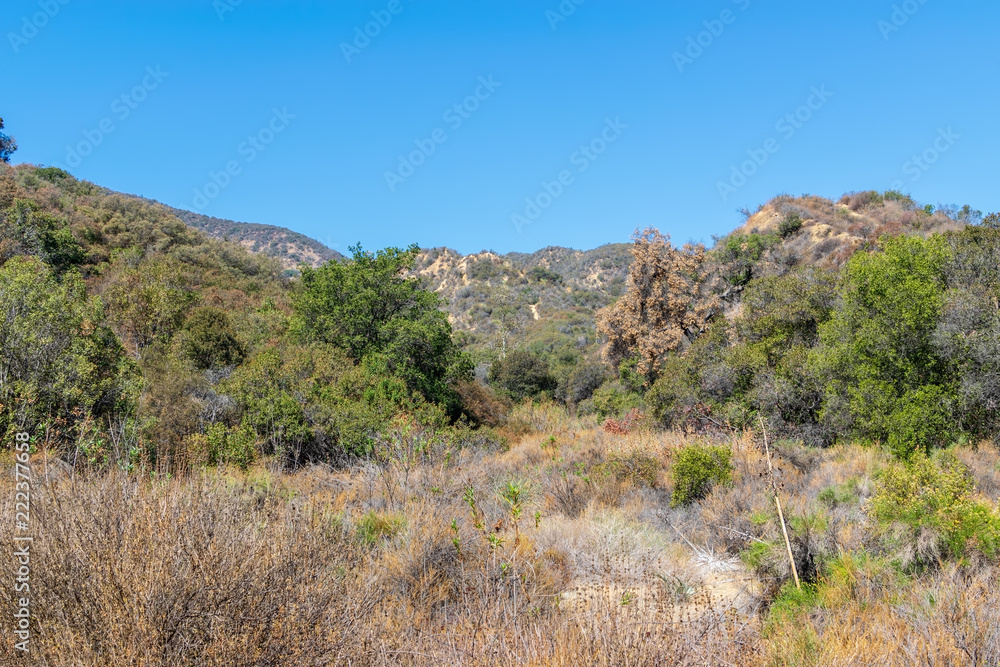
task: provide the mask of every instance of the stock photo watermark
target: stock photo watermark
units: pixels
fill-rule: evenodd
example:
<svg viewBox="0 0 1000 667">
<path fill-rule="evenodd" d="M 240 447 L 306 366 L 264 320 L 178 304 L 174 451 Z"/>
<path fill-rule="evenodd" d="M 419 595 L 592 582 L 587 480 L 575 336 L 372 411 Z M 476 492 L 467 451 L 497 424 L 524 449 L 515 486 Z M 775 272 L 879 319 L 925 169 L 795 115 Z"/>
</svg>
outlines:
<svg viewBox="0 0 1000 667">
<path fill-rule="evenodd" d="M 30 612 L 31 546 L 34 538 L 29 534 L 31 529 L 30 510 L 31 495 L 30 442 L 29 433 L 19 431 L 15 436 L 15 465 L 14 469 L 15 485 L 14 545 L 13 554 L 17 568 L 14 586 L 14 634 L 18 641 L 14 644 L 16 651 L 29 652 L 31 614 Z"/>
<path fill-rule="evenodd" d="M 738 166 L 732 165 L 729 181 L 717 181 L 716 186 L 721 198 L 725 202 L 767 163 L 772 155 L 778 153 L 782 145 L 780 140 L 774 137 L 769 137 L 760 148 L 751 148 L 746 151 L 748 158 Z M 805 103 L 792 112 L 786 114 L 775 123 L 774 128 L 784 141 L 791 140 L 795 135 L 834 94 L 826 89 L 825 84 L 818 87 L 812 86 L 810 95 Z"/>
<path fill-rule="evenodd" d="M 562 169 L 552 181 L 543 180 L 540 184 L 540 190 L 533 196 L 526 197 L 524 211 L 511 213 L 511 220 L 519 235 L 524 226 L 537 220 L 545 210 L 551 207 L 575 181 L 574 171 L 570 169 Z M 629 126 L 617 117 L 613 120 L 605 118 L 605 125 L 599 135 L 580 147 L 569 156 L 569 163 L 581 174 L 587 171 L 590 167 L 607 149 L 611 144 L 617 141 Z"/>
<path fill-rule="evenodd" d="M 341 42 L 340 48 L 347 62 L 350 63 L 354 57 L 358 55 L 371 44 L 372 40 L 379 36 L 392 22 L 395 16 L 399 15 L 405 7 L 403 0 L 390 0 L 384 9 L 371 11 L 372 20 L 367 22 L 362 26 L 355 26 L 353 40 L 349 42 Z"/>
<path fill-rule="evenodd" d="M 433 130 L 427 138 L 414 140 L 415 149 L 409 153 L 398 157 L 398 165 L 394 171 L 385 170 L 384 177 L 391 192 L 395 192 L 397 187 L 403 183 L 436 152 L 437 148 L 449 139 L 447 131 L 440 127 Z M 472 94 L 445 110 L 442 116 L 443 121 L 447 123 L 452 131 L 456 131 L 480 108 L 481 103 L 487 101 L 502 84 L 494 80 L 492 74 L 486 77 L 479 77 L 477 86 Z"/>
<path fill-rule="evenodd" d="M 213 7 L 220 21 L 224 20 L 226 14 L 235 11 L 236 7 L 242 4 L 243 0 L 213 0 Z"/>
<path fill-rule="evenodd" d="M 586 0 L 562 0 L 555 10 L 546 10 L 545 17 L 548 21 L 550 26 L 553 31 L 557 30 L 560 24 L 568 20 L 576 11 L 578 7 L 586 2 Z"/>
<path fill-rule="evenodd" d="M 236 153 L 243 159 L 230 159 L 219 172 L 210 171 L 206 183 L 200 188 L 194 188 L 193 207 L 199 211 L 203 210 L 231 184 L 233 178 L 241 174 L 245 165 L 252 162 L 274 141 L 278 134 L 282 133 L 296 116 L 288 112 L 286 108 L 281 110 L 273 109 L 271 120 L 255 134 L 249 136 L 236 147 Z"/>
<path fill-rule="evenodd" d="M 686 47 L 681 51 L 675 51 L 672 57 L 679 72 L 683 73 L 686 66 L 691 65 L 705 53 L 725 31 L 726 27 L 736 22 L 738 14 L 728 8 L 721 11 L 718 18 L 702 21 L 705 29 L 692 36 L 688 36 Z M 740 11 L 746 11 L 751 4 L 751 0 L 730 0 L 733 4 L 737 5 Z"/>
<path fill-rule="evenodd" d="M 961 137 L 950 128 L 939 128 L 937 135 L 931 144 L 918 154 L 914 155 L 902 165 L 901 170 L 905 176 L 909 177 L 910 182 L 915 183 L 921 179 L 941 157 L 953 147 Z M 902 191 L 904 186 L 904 180 L 898 179 L 890 185 L 890 190 Z"/>
<path fill-rule="evenodd" d="M 15 54 L 19 52 L 21 47 L 25 45 L 39 33 L 59 12 L 62 6 L 68 4 L 71 0 L 39 0 L 38 5 L 41 10 L 29 16 L 22 16 L 22 23 L 19 33 L 8 32 L 8 39 Z"/>
<path fill-rule="evenodd" d="M 902 3 L 892 5 L 892 12 L 888 20 L 883 19 L 879 20 L 877 25 L 883 37 L 884 41 L 888 41 L 891 35 L 901 29 L 920 9 L 929 0 L 906 0 Z"/>
<path fill-rule="evenodd" d="M 96 127 L 82 130 L 83 139 L 75 144 L 66 146 L 65 165 L 56 164 L 61 168 L 75 168 L 80 166 L 85 158 L 92 154 L 118 127 L 114 121 L 123 122 L 146 100 L 151 92 L 157 89 L 169 74 L 157 67 L 147 66 L 145 75 L 139 84 L 113 100 L 110 106 L 111 115 L 99 121 Z"/>
</svg>

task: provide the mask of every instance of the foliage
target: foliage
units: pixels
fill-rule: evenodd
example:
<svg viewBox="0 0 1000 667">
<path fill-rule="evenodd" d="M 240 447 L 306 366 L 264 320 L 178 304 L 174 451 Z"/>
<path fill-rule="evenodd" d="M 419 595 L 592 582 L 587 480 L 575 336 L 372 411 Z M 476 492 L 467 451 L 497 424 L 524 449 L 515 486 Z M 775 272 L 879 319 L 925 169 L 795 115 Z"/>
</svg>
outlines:
<svg viewBox="0 0 1000 667">
<path fill-rule="evenodd" d="M 423 395 L 428 401 L 444 404 L 457 416 L 458 407 L 453 385 L 455 380 L 466 377 L 470 370 L 452 338 L 452 330 L 445 313 L 439 310 L 440 302 L 438 295 L 422 289 L 418 279 L 404 276 L 404 272 L 412 268 L 417 252 L 416 245 L 404 250 L 390 248 L 373 253 L 363 251 L 360 246 L 354 246 L 352 260 L 332 261 L 317 269 L 303 266 L 301 285 L 294 298 L 295 314 L 291 328 L 303 340 L 345 350 L 354 363 L 365 362 L 405 381 L 407 388 Z"/>
<path fill-rule="evenodd" d="M 137 358 L 157 340 L 166 341 L 180 326 L 185 312 L 194 302 L 196 298 L 181 261 L 167 257 L 155 257 L 143 261 L 142 253 L 137 248 L 117 253 L 111 264 L 105 268 L 102 295 L 108 309 L 108 319 L 113 329 Z"/>
<path fill-rule="evenodd" d="M 0 184 L 0 199 L 8 199 L 11 203 L 6 207 L 0 206 L 0 218 L 5 218 L 5 223 L 0 231 L 0 262 L 12 256 L 29 254 L 37 256 L 61 273 L 71 267 L 83 263 L 85 255 L 82 248 L 69 228 L 65 219 L 44 211 L 40 211 L 30 200 L 14 198 L 17 192 L 16 184 L 12 184 L 9 179 L 7 184 Z"/>
<path fill-rule="evenodd" d="M 948 365 L 957 381 L 956 422 L 962 429 L 981 437 L 990 437 L 1000 426 L 997 409 L 1000 405 L 1000 311 L 996 306 L 1000 291 L 1000 279 L 995 268 L 1000 260 L 1000 229 L 970 226 L 961 231 L 946 235 L 945 239 L 951 252 L 951 259 L 945 268 L 947 285 L 943 309 L 933 336 L 935 350 Z"/>
<path fill-rule="evenodd" d="M 383 369 L 367 363 L 355 366 L 345 352 L 323 346 L 286 344 L 266 348 L 238 368 L 223 386 L 234 397 L 243 414 L 243 424 L 254 432 L 264 454 L 279 454 L 289 463 L 304 461 L 335 461 L 346 455 L 364 454 L 370 451 L 377 435 L 395 415 L 408 410 L 424 415 L 425 420 L 438 424 L 443 417 L 434 407 L 410 392 L 402 379 L 386 375 Z"/>
<path fill-rule="evenodd" d="M 592 396 L 591 404 L 593 411 L 599 419 L 618 418 L 633 410 L 642 406 L 642 397 L 616 381 L 605 382 Z"/>
<path fill-rule="evenodd" d="M 509 404 L 500 398 L 493 389 L 475 380 L 460 381 L 456 387 L 462 406 L 463 414 L 473 425 L 478 426 L 496 427 L 504 423 L 509 409 Z"/>
<path fill-rule="evenodd" d="M 754 271 L 757 264 L 769 249 L 780 243 L 780 237 L 772 234 L 764 234 L 752 233 L 748 234 L 734 233 L 722 239 L 712 251 L 712 256 L 721 266 L 721 272 L 726 281 L 731 285 L 736 286 L 746 285 L 754 276 Z"/>
<path fill-rule="evenodd" d="M 245 355 L 245 347 L 238 339 L 228 314 L 223 310 L 212 307 L 195 308 L 189 315 L 184 325 L 182 344 L 183 353 L 200 368 L 205 369 L 235 365 L 241 362 Z"/>
<path fill-rule="evenodd" d="M 256 455 L 255 438 L 251 429 L 241 425 L 236 428 L 227 428 L 224 424 L 215 423 L 208 429 L 207 438 L 209 461 L 210 465 L 225 464 L 233 464 L 245 471 L 253 463 Z"/>
<path fill-rule="evenodd" d="M 528 278 L 533 281 L 538 282 L 549 282 L 555 284 L 559 284 L 563 282 L 562 276 L 544 267 L 539 266 L 531 269 L 528 273 Z"/>
<path fill-rule="evenodd" d="M 854 211 L 859 211 L 868 208 L 874 207 L 882 204 L 884 200 L 884 196 L 877 191 L 873 190 L 869 190 L 850 194 L 845 196 L 849 208 Z"/>
<path fill-rule="evenodd" d="M 602 425 L 602 429 L 609 434 L 618 435 L 628 435 L 632 430 L 644 417 L 641 411 L 637 408 L 632 408 L 622 419 L 607 418 Z"/>
<path fill-rule="evenodd" d="M 58 280 L 50 268 L 35 258 L 16 257 L 0 267 L 0 387 L 0 435 L 13 426 L 24 427 L 47 423 L 57 430 L 60 424 L 71 431 L 74 424 L 88 416 L 99 419 L 133 407 L 137 398 L 138 370 L 127 358 L 113 333 L 101 323 L 100 301 L 86 296 L 84 282 L 73 272 Z"/>
<path fill-rule="evenodd" d="M 859 501 L 860 495 L 859 484 L 860 480 L 856 477 L 852 477 L 844 482 L 827 487 L 818 494 L 817 499 L 825 505 L 831 508 L 842 506 L 855 504 Z"/>
<path fill-rule="evenodd" d="M 779 224 L 778 231 L 780 237 L 784 239 L 798 232 L 803 227 L 803 221 L 800 215 L 796 213 L 791 213 L 784 218 Z"/>
<path fill-rule="evenodd" d="M 661 466 L 659 460 L 641 451 L 633 451 L 629 452 L 612 452 L 607 460 L 595 466 L 594 473 L 611 477 L 619 481 L 626 481 L 639 486 L 655 487 Z"/>
<path fill-rule="evenodd" d="M 868 504 L 868 511 L 878 524 L 889 545 L 897 551 L 904 565 L 935 563 L 940 556 L 958 558 L 978 553 L 990 558 L 1000 556 L 1000 515 L 992 504 L 973 497 L 974 484 L 967 468 L 951 453 L 945 451 L 937 461 L 921 453 L 914 456 L 911 462 L 894 464 L 886 468 L 877 479 L 875 492 Z"/>
<path fill-rule="evenodd" d="M 671 472 L 674 486 L 672 494 L 671 506 L 685 505 L 705 497 L 715 484 L 728 484 L 732 478 L 731 450 L 727 447 L 694 444 L 683 447 L 676 452 L 671 467 Z"/>
<path fill-rule="evenodd" d="M 0 162 L 9 163 L 11 155 L 16 151 L 18 147 L 14 138 L 2 132 L 4 128 L 4 122 L 2 118 L 0 118 Z"/>
<path fill-rule="evenodd" d="M 497 359 L 490 368 L 489 378 L 491 383 L 515 401 L 538 397 L 545 392 L 551 392 L 556 388 L 557 382 L 546 363 L 537 355 L 528 350 L 511 351 L 507 356 Z"/>
<path fill-rule="evenodd" d="M 571 404 L 576 404 L 591 398 L 596 390 L 603 384 L 608 377 L 608 371 L 606 365 L 602 363 L 591 363 L 581 362 L 576 365 L 563 382 L 561 382 L 556 393 L 559 399 Z"/>
<path fill-rule="evenodd" d="M 855 255 L 844 269 L 840 291 L 840 302 L 831 319 L 820 327 L 821 345 L 812 359 L 825 385 L 821 418 L 833 432 L 850 433 L 869 440 L 890 441 L 898 455 L 907 456 L 913 450 L 944 442 L 948 437 L 954 392 L 950 371 L 933 345 L 933 335 L 944 305 L 945 269 L 950 253 L 940 236 L 926 240 L 915 237 L 883 238 L 881 253 Z M 931 411 L 928 425 L 919 425 L 919 407 Z"/>
<path fill-rule="evenodd" d="M 367 546 L 374 546 L 397 535 L 405 526 L 405 519 L 398 515 L 371 511 L 362 516 L 357 525 L 357 533 L 360 540 Z"/>
</svg>

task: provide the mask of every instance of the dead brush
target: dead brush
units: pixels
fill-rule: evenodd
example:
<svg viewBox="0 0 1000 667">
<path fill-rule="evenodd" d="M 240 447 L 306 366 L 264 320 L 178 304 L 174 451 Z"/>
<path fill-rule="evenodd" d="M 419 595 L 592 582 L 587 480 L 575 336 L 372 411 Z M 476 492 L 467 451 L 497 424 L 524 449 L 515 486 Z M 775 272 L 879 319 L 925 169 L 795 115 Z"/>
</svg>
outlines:
<svg viewBox="0 0 1000 667">
<path fill-rule="evenodd" d="M 122 665 L 126 664 L 219 665 L 251 664 L 264 665 L 324 665 L 334 656 L 346 657 L 372 636 L 366 622 L 380 600 L 375 578 L 360 567 L 365 560 L 334 522 L 311 529 L 306 518 L 272 495 L 260 502 L 255 495 L 202 478 L 161 483 L 109 471 L 100 477 L 74 477 L 33 488 L 33 508 L 37 525 L 45 527 L 32 547 L 33 660 L 48 665 Z M 6 641 L 0 652 L 3 664 L 15 664 Z M 12 559 L 2 560 L 3 577 L 13 580 Z M 12 587 L 4 587 L 3 604 L 11 604 Z"/>
</svg>

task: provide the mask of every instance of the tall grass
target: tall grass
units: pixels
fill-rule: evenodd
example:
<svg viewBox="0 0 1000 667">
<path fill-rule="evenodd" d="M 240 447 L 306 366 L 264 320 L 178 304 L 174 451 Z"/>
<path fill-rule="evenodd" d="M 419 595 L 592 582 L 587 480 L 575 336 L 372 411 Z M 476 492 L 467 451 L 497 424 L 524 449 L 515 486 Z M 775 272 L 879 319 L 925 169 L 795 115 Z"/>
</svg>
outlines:
<svg viewBox="0 0 1000 667">
<path fill-rule="evenodd" d="M 265 467 L 207 469 L 180 479 L 159 479 L 126 472 L 74 473 L 36 459 L 32 506 L 36 540 L 32 547 L 32 653 L 26 659 L 15 652 L 7 635 L 0 647 L 1 664 L 110 665 L 905 665 L 997 664 L 1000 659 L 1000 599 L 995 563 L 953 561 L 907 571 L 881 546 L 866 507 L 879 471 L 890 463 L 878 450 L 847 446 L 818 451 L 787 442 L 776 447 L 777 473 L 798 566 L 808 577 L 806 594 L 788 592 L 788 565 L 763 471 L 763 458 L 752 433 L 698 439 L 697 444 L 724 444 L 732 453 L 732 478 L 690 505 L 671 507 L 674 453 L 696 439 L 641 428 L 617 434 L 548 406 L 520 407 L 521 432 L 504 451 L 430 443 L 415 456 L 388 456 L 341 470 L 318 467 L 287 473 Z M 979 484 L 977 499 L 996 504 L 995 451 L 987 445 L 955 451 Z M 14 486 L 10 474 L 0 484 L 0 510 L 13 516 Z M 12 582 L 16 561 L 1 558 L 0 579 Z M 13 609 L 13 586 L 3 585 L 0 596 L 4 609 Z"/>
</svg>

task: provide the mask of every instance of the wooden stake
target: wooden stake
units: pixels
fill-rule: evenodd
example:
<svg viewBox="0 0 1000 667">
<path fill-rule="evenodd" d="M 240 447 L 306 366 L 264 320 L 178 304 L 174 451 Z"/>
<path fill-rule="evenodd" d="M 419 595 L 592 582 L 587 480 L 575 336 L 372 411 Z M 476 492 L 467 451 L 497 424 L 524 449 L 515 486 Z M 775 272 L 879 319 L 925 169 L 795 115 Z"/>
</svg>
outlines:
<svg viewBox="0 0 1000 667">
<path fill-rule="evenodd" d="M 764 439 L 766 457 L 771 484 L 784 538 L 793 576 L 797 589 L 801 590 L 801 585 L 798 576 L 794 560 L 779 498 L 773 472 L 766 431 L 762 417 L 758 416 L 761 426 Z"/>
</svg>

